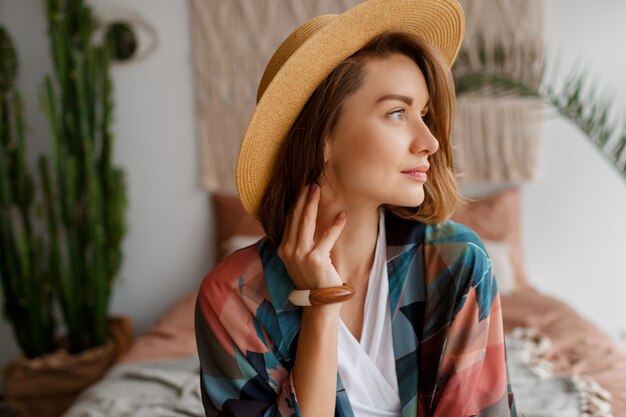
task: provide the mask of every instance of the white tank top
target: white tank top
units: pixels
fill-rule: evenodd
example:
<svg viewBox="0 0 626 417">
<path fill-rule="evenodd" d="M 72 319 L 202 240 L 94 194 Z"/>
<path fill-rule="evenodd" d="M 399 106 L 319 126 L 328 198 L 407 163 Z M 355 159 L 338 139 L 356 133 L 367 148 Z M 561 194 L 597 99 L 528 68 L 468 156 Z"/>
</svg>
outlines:
<svg viewBox="0 0 626 417">
<path fill-rule="evenodd" d="M 380 213 L 378 234 L 373 265 L 370 273 L 364 307 L 364 315 L 362 333 L 359 343 L 340 318 L 339 322 L 338 343 L 338 372 L 342 380 L 355 417 L 397 417 L 401 415 L 401 406 L 397 381 L 391 331 L 391 319 L 388 292 L 389 294 L 386 260 L 386 248 L 384 212 L 381 208 Z"/>
</svg>

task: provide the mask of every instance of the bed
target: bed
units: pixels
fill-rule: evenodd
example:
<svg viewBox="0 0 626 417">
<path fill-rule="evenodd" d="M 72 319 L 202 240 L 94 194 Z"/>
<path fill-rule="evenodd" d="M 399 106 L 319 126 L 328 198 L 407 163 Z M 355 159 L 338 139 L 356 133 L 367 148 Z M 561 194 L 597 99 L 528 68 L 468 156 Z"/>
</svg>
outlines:
<svg viewBox="0 0 626 417">
<path fill-rule="evenodd" d="M 519 416 L 605 416 L 626 417 L 626 354 L 612 339 L 566 304 L 537 290 L 525 276 L 522 254 L 519 247 L 519 192 L 513 188 L 470 203 L 456 213 L 453 219 L 467 224 L 481 236 L 493 261 L 501 290 L 508 363 Z M 152 329 L 139 337 L 102 380 L 82 393 L 64 417 L 110 416 L 204 416 L 200 395 L 199 367 L 194 336 L 193 318 L 196 293 L 190 293 L 173 304 Z M 222 257 L 230 251 L 254 241 L 262 231 L 259 225 L 244 212 L 236 198 L 228 195 L 213 194 L 218 256 Z"/>
</svg>

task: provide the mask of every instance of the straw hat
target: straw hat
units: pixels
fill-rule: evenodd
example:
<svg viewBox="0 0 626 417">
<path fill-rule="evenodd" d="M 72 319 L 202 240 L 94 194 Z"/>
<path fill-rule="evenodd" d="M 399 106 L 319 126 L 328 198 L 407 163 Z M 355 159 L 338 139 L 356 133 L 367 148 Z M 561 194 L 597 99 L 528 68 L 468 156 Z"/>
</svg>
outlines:
<svg viewBox="0 0 626 417">
<path fill-rule="evenodd" d="M 456 0 L 367 0 L 339 15 L 322 15 L 312 19 L 300 26 L 283 41 L 270 60 L 259 84 L 256 107 L 244 135 L 237 160 L 236 181 L 240 199 L 246 211 L 258 218 L 260 203 L 276 163 L 277 153 L 289 130 L 307 101 L 319 84 L 345 59 L 366 45 L 371 39 L 384 32 L 392 30 L 416 35 L 436 48 L 452 66 L 462 43 L 464 32 L 464 11 Z"/>
</svg>

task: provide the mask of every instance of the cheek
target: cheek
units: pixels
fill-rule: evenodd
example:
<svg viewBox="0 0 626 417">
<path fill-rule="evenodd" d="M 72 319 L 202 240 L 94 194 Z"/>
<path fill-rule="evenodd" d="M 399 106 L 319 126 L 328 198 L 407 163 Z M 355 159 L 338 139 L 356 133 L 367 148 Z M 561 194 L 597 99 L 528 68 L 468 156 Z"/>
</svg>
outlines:
<svg viewBox="0 0 626 417">
<path fill-rule="evenodd" d="M 397 162 L 391 149 L 376 138 L 364 137 L 359 142 L 346 143 L 336 161 L 335 167 L 339 177 L 346 183 L 359 183 L 363 182 L 376 183 L 380 181 L 387 181 L 389 173 L 395 170 Z"/>
<path fill-rule="evenodd" d="M 381 155 L 381 151 L 385 151 L 381 147 L 376 145 L 372 140 L 365 140 L 353 147 L 354 151 L 355 157 L 361 160 L 365 163 L 375 163 L 377 159 L 379 159 Z"/>
<path fill-rule="evenodd" d="M 393 146 L 389 146 L 390 142 L 389 134 L 383 130 L 374 125 L 369 125 L 368 128 L 361 129 L 360 131 L 354 131 L 350 138 L 343 143 L 342 153 L 351 155 L 354 160 L 366 164 L 379 164 L 383 161 L 389 162 L 392 152 Z"/>
<path fill-rule="evenodd" d="M 398 163 L 398 154 L 397 150 L 389 140 L 382 140 L 387 138 L 383 138 L 374 136 L 365 141 L 362 142 L 360 146 L 355 147 L 355 158 L 358 158 L 359 162 L 367 167 L 371 173 L 376 173 L 381 174 L 388 173 L 395 170 Z"/>
</svg>

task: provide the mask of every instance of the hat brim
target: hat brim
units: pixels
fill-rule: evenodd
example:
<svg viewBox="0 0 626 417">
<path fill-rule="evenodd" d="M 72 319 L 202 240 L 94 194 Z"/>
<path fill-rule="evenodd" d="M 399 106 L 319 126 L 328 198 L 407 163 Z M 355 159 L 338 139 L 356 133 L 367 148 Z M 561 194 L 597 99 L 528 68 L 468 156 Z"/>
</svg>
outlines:
<svg viewBox="0 0 626 417">
<path fill-rule="evenodd" d="M 460 49 L 464 33 L 464 11 L 456 0 L 367 0 L 339 15 L 307 40 L 293 53 L 276 74 L 264 92 L 253 113 L 243 138 L 237 161 L 236 182 L 239 195 L 245 209 L 258 219 L 261 199 L 269 182 L 279 149 L 289 130 L 307 101 L 318 86 L 340 63 L 363 47 L 374 37 L 384 32 L 392 30 L 414 34 L 435 47 L 444 57 L 451 67 Z"/>
</svg>

